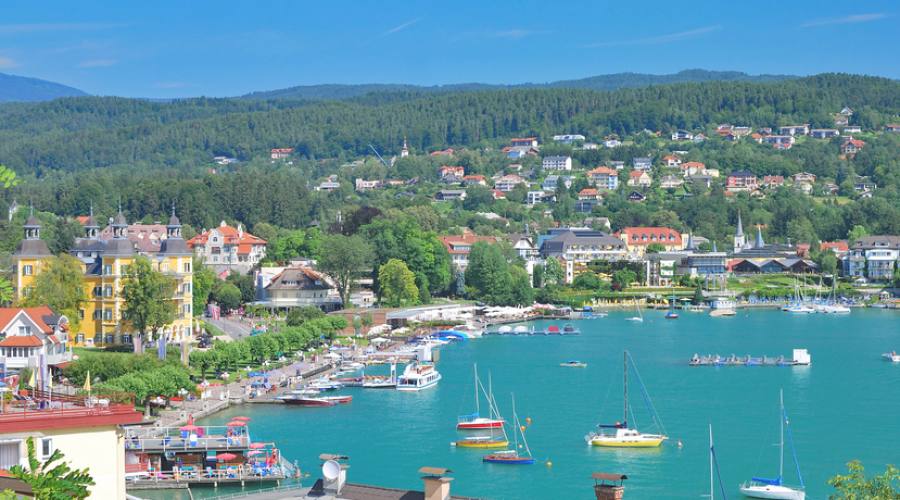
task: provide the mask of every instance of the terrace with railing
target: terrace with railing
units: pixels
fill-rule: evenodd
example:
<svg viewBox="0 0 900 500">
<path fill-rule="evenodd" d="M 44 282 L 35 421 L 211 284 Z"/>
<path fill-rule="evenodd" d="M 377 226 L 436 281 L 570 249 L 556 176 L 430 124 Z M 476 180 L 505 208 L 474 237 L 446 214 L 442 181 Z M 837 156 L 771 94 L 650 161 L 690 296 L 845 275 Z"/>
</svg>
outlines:
<svg viewBox="0 0 900 500">
<path fill-rule="evenodd" d="M 208 426 L 197 426 L 189 424 L 181 427 L 164 427 L 130 428 L 126 430 L 125 443 L 125 451 L 144 451 L 161 452 L 196 451 L 245 450 L 249 449 L 251 442 L 249 432 L 244 425 Z"/>
<path fill-rule="evenodd" d="M 40 390 L 15 392 L 9 400 L 5 398 L 0 407 L 0 433 L 18 431 L 111 425 L 133 424 L 142 421 L 142 415 L 134 409 L 133 399 L 130 394 L 106 392 L 102 394 L 80 396 Z"/>
</svg>

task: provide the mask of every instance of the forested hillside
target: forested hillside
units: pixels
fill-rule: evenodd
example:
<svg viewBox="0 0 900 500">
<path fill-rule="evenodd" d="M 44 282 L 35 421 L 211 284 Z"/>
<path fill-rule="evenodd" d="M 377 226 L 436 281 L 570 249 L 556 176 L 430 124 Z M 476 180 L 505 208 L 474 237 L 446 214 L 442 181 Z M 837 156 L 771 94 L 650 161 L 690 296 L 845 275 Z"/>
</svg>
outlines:
<svg viewBox="0 0 900 500">
<path fill-rule="evenodd" d="M 900 83 L 886 79 L 841 75 L 826 75 L 775 83 L 714 82 L 699 84 L 682 84 L 605 92 L 567 89 L 509 90 L 424 96 L 412 94 L 400 100 L 385 103 L 345 102 L 246 101 L 221 99 L 195 99 L 163 103 L 115 98 L 76 98 L 29 105 L 19 104 L 0 106 L 0 159 L 20 173 L 116 166 L 129 167 L 144 165 L 192 166 L 221 154 L 248 159 L 273 147 L 295 147 L 300 155 L 312 158 L 365 153 L 370 143 L 387 152 L 396 151 L 405 135 L 413 148 L 421 150 L 452 145 L 488 145 L 517 134 L 535 134 L 543 137 L 564 131 L 600 135 L 611 132 L 625 134 L 645 129 L 703 128 L 718 122 L 742 123 L 753 126 L 772 126 L 794 122 L 811 122 L 813 126 L 830 125 L 830 114 L 844 106 L 854 107 L 860 124 L 867 128 L 880 126 L 900 113 Z"/>
</svg>

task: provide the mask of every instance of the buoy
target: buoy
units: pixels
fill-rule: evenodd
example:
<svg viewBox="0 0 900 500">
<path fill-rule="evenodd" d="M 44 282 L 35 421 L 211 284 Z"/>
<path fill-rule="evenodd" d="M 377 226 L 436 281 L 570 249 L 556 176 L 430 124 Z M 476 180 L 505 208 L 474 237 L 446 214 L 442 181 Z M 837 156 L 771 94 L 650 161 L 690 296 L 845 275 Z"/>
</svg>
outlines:
<svg viewBox="0 0 900 500">
<path fill-rule="evenodd" d="M 523 433 L 526 429 L 527 428 L 523 425 L 521 426 L 520 427 L 520 428 Z"/>
<path fill-rule="evenodd" d="M 526 417 L 526 419 L 525 419 L 528 425 L 529 423 L 529 426 L 532 422 L 532 418 L 530 417 Z"/>
<path fill-rule="evenodd" d="M 518 446 L 519 449 L 522 449 L 523 447 L 522 443 L 521 445 L 520 443 Z"/>
<path fill-rule="evenodd" d="M 679 439 L 677 442 L 677 444 L 678 448 L 682 448 L 683 446 L 683 444 L 681 440 Z"/>
<path fill-rule="evenodd" d="M 548 467 L 552 467 L 553 465 L 552 461 L 548 460 L 547 460 L 545 464 Z"/>
</svg>

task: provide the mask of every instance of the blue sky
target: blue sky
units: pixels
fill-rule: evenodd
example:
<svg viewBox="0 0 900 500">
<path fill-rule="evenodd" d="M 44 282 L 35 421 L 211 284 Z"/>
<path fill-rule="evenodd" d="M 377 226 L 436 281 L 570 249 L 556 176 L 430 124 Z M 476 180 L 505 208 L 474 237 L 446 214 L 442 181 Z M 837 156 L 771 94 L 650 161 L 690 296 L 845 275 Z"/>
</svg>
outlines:
<svg viewBox="0 0 900 500">
<path fill-rule="evenodd" d="M 900 78 L 900 2 L 811 0 L 738 2 L 606 1 L 459 0 L 438 2 L 381 0 L 283 0 L 79 1 L 7 0 L 0 5 L 0 71 L 65 83 L 95 94 L 156 97 L 233 95 L 303 84 L 380 82 L 430 84 L 469 82 L 507 83 L 540 82 L 627 71 L 667 74 L 689 68 L 804 75 L 835 70 Z"/>
</svg>

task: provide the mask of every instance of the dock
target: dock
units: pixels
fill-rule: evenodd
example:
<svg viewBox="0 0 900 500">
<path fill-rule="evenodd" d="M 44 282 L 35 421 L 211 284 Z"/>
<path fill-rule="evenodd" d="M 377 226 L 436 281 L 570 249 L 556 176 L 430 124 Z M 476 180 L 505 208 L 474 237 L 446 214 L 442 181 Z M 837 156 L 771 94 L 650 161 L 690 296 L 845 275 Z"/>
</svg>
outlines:
<svg viewBox="0 0 900 500">
<path fill-rule="evenodd" d="M 748 355 L 740 357 L 733 354 L 729 356 L 712 355 L 702 356 L 695 354 L 689 361 L 689 366 L 807 366 L 811 364 L 811 357 L 806 349 L 793 349 L 793 357 L 789 359 L 782 355 L 778 356 L 769 356 L 755 357 Z"/>
</svg>

